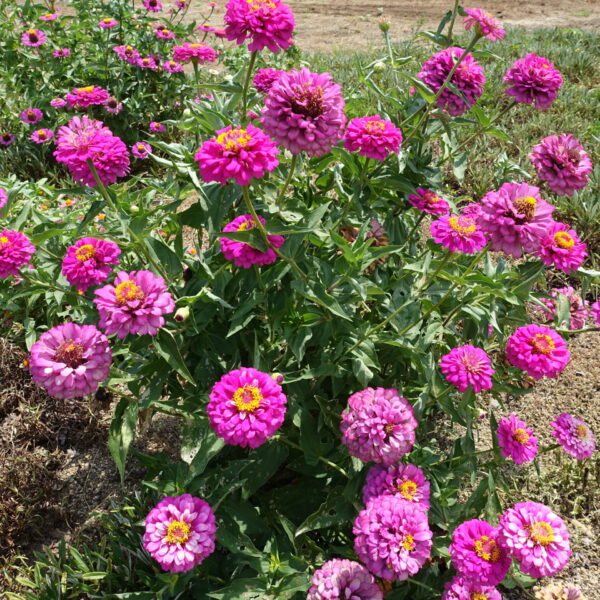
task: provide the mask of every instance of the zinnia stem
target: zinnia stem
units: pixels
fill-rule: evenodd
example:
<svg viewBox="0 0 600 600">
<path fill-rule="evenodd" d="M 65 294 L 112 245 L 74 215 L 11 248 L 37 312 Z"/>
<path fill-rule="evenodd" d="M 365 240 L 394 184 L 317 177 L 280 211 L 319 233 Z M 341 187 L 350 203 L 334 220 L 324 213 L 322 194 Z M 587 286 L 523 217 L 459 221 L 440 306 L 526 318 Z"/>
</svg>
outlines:
<svg viewBox="0 0 600 600">
<path fill-rule="evenodd" d="M 350 480 L 350 477 L 346 471 L 331 461 L 321 456 L 316 457 L 325 464 L 332 468 L 336 470 L 346 478 Z M 305 453 L 301 446 L 293 442 L 282 436 L 276 436 L 271 439 L 277 441 L 281 441 L 291 447 Z"/>
<path fill-rule="evenodd" d="M 246 76 L 243 89 L 242 100 L 242 109 L 241 120 L 243 123 L 246 119 L 247 107 L 247 95 L 250 81 L 256 60 L 259 51 L 252 51 L 249 62 Z"/>
<path fill-rule="evenodd" d="M 289 166 L 289 170 L 284 184 L 276 200 L 276 206 L 279 208 L 282 200 L 290 184 L 294 174 L 297 159 L 297 155 L 293 155 L 292 159 Z"/>
<path fill-rule="evenodd" d="M 448 35 L 447 36 L 450 41 L 452 41 L 452 38 L 453 30 L 458 11 L 459 0 L 455 0 L 455 1 L 452 18 L 450 24 L 448 31 Z"/>
</svg>

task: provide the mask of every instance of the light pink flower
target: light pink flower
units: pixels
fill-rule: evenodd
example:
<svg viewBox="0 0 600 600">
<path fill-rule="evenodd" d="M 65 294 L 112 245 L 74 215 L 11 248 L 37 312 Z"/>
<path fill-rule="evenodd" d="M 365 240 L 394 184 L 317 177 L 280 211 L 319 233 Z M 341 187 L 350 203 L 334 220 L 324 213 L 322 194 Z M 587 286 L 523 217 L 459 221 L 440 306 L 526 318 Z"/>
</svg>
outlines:
<svg viewBox="0 0 600 600">
<path fill-rule="evenodd" d="M 595 449 L 595 436 L 589 427 L 583 420 L 566 413 L 561 413 L 551 424 L 553 429 L 552 436 L 558 441 L 565 451 L 578 460 L 583 460 L 591 457 Z"/>
<path fill-rule="evenodd" d="M 493 42 L 502 40 L 506 32 L 500 26 L 495 20 L 495 19 L 482 10 L 477 8 L 471 9 L 465 9 L 466 17 L 464 17 L 464 25 L 466 30 L 473 28 L 478 35 L 487 39 Z"/>
<path fill-rule="evenodd" d="M 51 140 L 54 136 L 54 132 L 49 129 L 41 129 L 34 131 L 30 138 L 35 142 L 39 144 L 45 143 Z"/>
</svg>

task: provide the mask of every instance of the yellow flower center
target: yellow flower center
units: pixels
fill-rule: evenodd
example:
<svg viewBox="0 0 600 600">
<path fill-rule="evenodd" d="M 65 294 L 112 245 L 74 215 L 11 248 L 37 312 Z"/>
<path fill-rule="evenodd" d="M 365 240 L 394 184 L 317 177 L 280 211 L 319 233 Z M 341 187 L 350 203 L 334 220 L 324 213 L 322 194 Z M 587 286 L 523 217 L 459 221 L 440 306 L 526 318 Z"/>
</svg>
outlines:
<svg viewBox="0 0 600 600">
<path fill-rule="evenodd" d="M 486 595 L 476 592 L 471 595 L 471 600 L 489 600 L 489 599 Z"/>
<path fill-rule="evenodd" d="M 179 521 L 175 520 L 169 524 L 166 535 L 164 539 L 168 544 L 182 544 L 188 541 L 191 529 L 190 525 L 184 521 Z"/>
<path fill-rule="evenodd" d="M 584 440 L 588 437 L 589 433 L 588 434 L 588 429 L 585 425 L 581 424 L 576 427 L 576 432 L 577 436 L 579 439 Z"/>
<path fill-rule="evenodd" d="M 35 115 L 33 111 L 32 110 L 28 110 L 27 113 L 28 117 L 34 117 Z"/>
<path fill-rule="evenodd" d="M 549 335 L 543 334 L 536 334 L 531 341 L 532 346 L 535 351 L 541 354 L 547 355 L 551 354 L 555 347 L 555 343 Z"/>
<path fill-rule="evenodd" d="M 41 205 L 40 208 L 42 210 L 47 210 L 48 208 L 48 206 L 44 204 L 45 205 Z"/>
<path fill-rule="evenodd" d="M 76 368 L 84 362 L 83 353 L 84 355 L 84 348 L 81 344 L 77 343 L 72 340 L 66 340 L 59 345 L 54 356 L 54 360 L 63 363 L 72 368 Z"/>
<path fill-rule="evenodd" d="M 475 542 L 475 550 L 477 555 L 485 561 L 494 563 L 498 561 L 500 557 L 500 550 L 495 540 L 492 539 L 485 535 Z"/>
<path fill-rule="evenodd" d="M 534 197 L 530 196 L 527 196 L 518 198 L 514 201 L 514 205 L 519 213 L 525 215 L 526 219 L 530 220 L 534 217 L 537 201 Z"/>
<path fill-rule="evenodd" d="M 543 65 L 542 63 L 542 68 L 548 69 L 549 67 L 550 69 L 550 65 L 545 63 Z"/>
<path fill-rule="evenodd" d="M 413 536 L 411 534 L 407 534 L 401 544 L 404 549 L 410 552 L 414 550 L 415 548 L 415 544 Z"/>
<path fill-rule="evenodd" d="M 29 365 L 30 364 L 28 359 L 23 359 L 22 362 L 22 366 L 25 368 L 27 368 Z"/>
<path fill-rule="evenodd" d="M 222 146 L 227 150 L 232 151 L 239 150 L 245 147 L 252 138 L 245 129 L 237 128 L 222 133 L 216 138 L 216 142 Z"/>
<path fill-rule="evenodd" d="M 37 35 L 35 29 L 29 29 L 27 33 L 31 36 L 35 36 Z"/>
<path fill-rule="evenodd" d="M 395 424 L 389 423 L 385 425 L 384 429 L 386 433 L 387 434 L 389 435 L 393 433 L 395 429 Z"/>
<path fill-rule="evenodd" d="M 112 21 L 112 19 L 110 18 L 104 18 L 103 21 L 105 24 L 110 24 Z"/>
<path fill-rule="evenodd" d="M 37 133 L 38 137 L 42 139 L 46 138 L 46 131 L 42 129 L 41 129 L 37 131 Z"/>
<path fill-rule="evenodd" d="M 240 224 L 237 231 L 246 231 L 255 227 L 255 223 L 253 219 L 250 219 Z"/>
<path fill-rule="evenodd" d="M 262 8 L 276 8 L 275 4 L 269 0 L 247 0 L 247 3 L 252 10 L 258 10 Z"/>
<path fill-rule="evenodd" d="M 9 242 L 9 238 L 5 236 L 1 236 L 0 239 L 0 243 L 4 244 L 8 244 Z"/>
<path fill-rule="evenodd" d="M 46 17 L 51 17 L 54 15 L 51 13 L 47 13 L 43 16 Z"/>
<path fill-rule="evenodd" d="M 84 87 L 78 88 L 75 90 L 82 93 L 89 93 L 93 92 L 94 88 L 94 86 L 88 86 Z"/>
<path fill-rule="evenodd" d="M 512 435 L 513 439 L 521 445 L 526 446 L 529 442 L 530 437 L 528 433 L 523 429 L 522 428 L 518 428 Z"/>
<path fill-rule="evenodd" d="M 147 151 L 144 145 L 145 144 L 140 143 L 137 146 L 138 150 L 141 152 Z"/>
<path fill-rule="evenodd" d="M 451 229 L 462 235 L 469 235 L 475 232 L 477 227 L 475 220 L 469 217 L 458 216 L 454 216 L 449 218 L 448 223 L 450 225 Z"/>
<path fill-rule="evenodd" d="M 99 220 L 104 220 L 106 217 L 106 215 L 102 213 L 99 213 L 96 218 Z"/>
<path fill-rule="evenodd" d="M 554 240 L 557 246 L 563 249 L 568 249 L 574 246 L 575 242 L 573 238 L 568 232 L 561 231 L 554 234 Z"/>
<path fill-rule="evenodd" d="M 65 203 L 65 205 L 69 206 L 73 204 L 75 202 L 71 199 L 66 199 L 64 203 Z"/>
<path fill-rule="evenodd" d="M 546 546 L 554 541 L 554 533 L 552 527 L 547 522 L 541 521 L 542 522 L 537 522 L 530 527 L 530 538 L 537 544 L 542 546 Z"/>
<path fill-rule="evenodd" d="M 95 250 L 92 244 L 85 244 L 76 249 L 75 256 L 78 260 L 83 262 L 90 259 L 94 257 L 95 253 Z"/>
<path fill-rule="evenodd" d="M 127 52 L 131 52 L 133 51 L 133 47 L 128 45 L 128 47 L 127 45 L 125 49 Z"/>
<path fill-rule="evenodd" d="M 406 480 L 399 485 L 397 489 L 400 495 L 404 497 L 405 499 L 410 501 L 414 501 L 417 491 L 417 486 L 415 482 L 411 480 Z"/>
<path fill-rule="evenodd" d="M 436 194 L 430 191 L 423 193 L 423 198 L 428 205 L 436 204 L 440 201 L 440 197 Z"/>
<path fill-rule="evenodd" d="M 131 280 L 125 280 L 116 287 L 115 293 L 118 305 L 124 305 L 130 301 L 141 300 L 145 298 L 143 291 Z"/>
<path fill-rule="evenodd" d="M 253 412 L 258 409 L 263 398 L 263 397 L 260 391 L 257 387 L 250 385 L 245 385 L 245 386 L 238 388 L 233 395 L 233 401 L 239 411 L 249 412 Z"/>
<path fill-rule="evenodd" d="M 189 48 L 196 49 L 205 47 L 206 46 L 202 43 L 190 43 L 188 46 Z"/>
<path fill-rule="evenodd" d="M 372 133 L 380 132 L 384 131 L 385 127 L 384 123 L 380 120 L 375 119 L 375 120 L 368 121 L 365 128 L 367 132 Z"/>
</svg>

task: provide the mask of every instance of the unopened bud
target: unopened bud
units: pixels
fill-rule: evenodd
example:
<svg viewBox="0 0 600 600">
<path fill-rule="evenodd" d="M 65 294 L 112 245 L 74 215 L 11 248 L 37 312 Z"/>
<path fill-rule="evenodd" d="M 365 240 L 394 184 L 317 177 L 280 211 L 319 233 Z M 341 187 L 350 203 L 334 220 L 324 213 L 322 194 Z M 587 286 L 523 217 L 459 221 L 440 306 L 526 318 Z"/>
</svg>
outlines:
<svg viewBox="0 0 600 600">
<path fill-rule="evenodd" d="M 271 374 L 271 377 L 279 384 L 283 383 L 284 379 L 284 376 L 280 373 L 275 373 Z"/>
<path fill-rule="evenodd" d="M 140 212 L 139 206 L 138 206 L 134 204 L 130 206 L 130 211 L 132 214 L 136 214 Z"/>
<path fill-rule="evenodd" d="M 385 19 L 381 19 L 379 22 L 379 27 L 381 31 L 385 33 L 389 31 L 391 25 L 390 21 L 389 21 Z"/>
<path fill-rule="evenodd" d="M 175 314 L 175 320 L 179 322 L 182 322 L 186 320 L 189 316 L 190 312 L 189 307 L 185 306 L 187 307 L 182 307 L 177 310 Z"/>
<path fill-rule="evenodd" d="M 381 72 L 385 70 L 386 66 L 384 62 L 378 62 L 373 65 L 373 69 L 376 71 Z"/>
</svg>

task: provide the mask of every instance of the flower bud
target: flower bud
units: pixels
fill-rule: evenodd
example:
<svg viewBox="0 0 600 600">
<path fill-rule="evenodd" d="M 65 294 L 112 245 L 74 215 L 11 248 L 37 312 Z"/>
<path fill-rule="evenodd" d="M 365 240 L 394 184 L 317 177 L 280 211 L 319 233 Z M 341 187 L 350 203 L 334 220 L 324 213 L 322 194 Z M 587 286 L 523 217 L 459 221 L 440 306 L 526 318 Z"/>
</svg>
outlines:
<svg viewBox="0 0 600 600">
<path fill-rule="evenodd" d="M 271 374 L 271 377 L 279 384 L 283 383 L 284 379 L 284 376 L 280 373 L 275 373 Z"/>
<path fill-rule="evenodd" d="M 387 19 L 381 19 L 379 22 L 379 28 L 383 33 L 387 33 L 389 31 L 391 24 Z"/>
<path fill-rule="evenodd" d="M 179 322 L 182 322 L 188 319 L 190 312 L 189 307 L 185 306 L 178 309 L 175 314 L 175 320 Z"/>
<path fill-rule="evenodd" d="M 373 65 L 373 69 L 376 71 L 381 72 L 385 70 L 386 66 L 384 62 L 378 62 Z"/>
<path fill-rule="evenodd" d="M 135 204 L 130 206 L 130 212 L 133 214 L 138 214 L 140 210 L 138 205 L 137 207 Z"/>
</svg>

